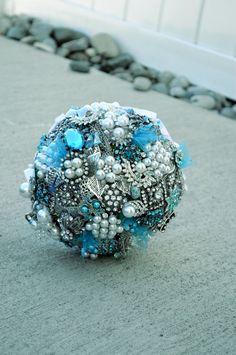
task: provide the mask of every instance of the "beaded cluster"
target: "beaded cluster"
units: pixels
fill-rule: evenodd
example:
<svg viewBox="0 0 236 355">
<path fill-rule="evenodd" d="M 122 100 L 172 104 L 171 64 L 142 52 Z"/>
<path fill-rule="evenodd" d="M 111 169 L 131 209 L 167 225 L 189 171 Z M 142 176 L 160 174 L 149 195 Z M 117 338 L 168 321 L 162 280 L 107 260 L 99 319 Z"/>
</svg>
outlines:
<svg viewBox="0 0 236 355">
<path fill-rule="evenodd" d="M 167 224 L 175 214 L 174 210 L 182 196 L 185 187 L 184 176 L 181 169 L 184 165 L 185 158 L 183 148 L 172 140 L 163 124 L 160 120 L 133 108 L 122 107 L 117 103 L 95 103 L 81 107 L 73 107 L 64 115 L 58 117 L 48 133 L 42 136 L 33 163 L 25 170 L 26 182 L 19 187 L 22 195 L 31 199 L 33 209 L 26 216 L 27 221 L 37 230 L 47 232 L 69 246 L 78 246 L 82 256 L 94 259 L 99 255 L 113 255 L 117 257 L 124 256 L 131 245 L 146 245 L 150 237 L 159 230 L 164 231 Z"/>
</svg>

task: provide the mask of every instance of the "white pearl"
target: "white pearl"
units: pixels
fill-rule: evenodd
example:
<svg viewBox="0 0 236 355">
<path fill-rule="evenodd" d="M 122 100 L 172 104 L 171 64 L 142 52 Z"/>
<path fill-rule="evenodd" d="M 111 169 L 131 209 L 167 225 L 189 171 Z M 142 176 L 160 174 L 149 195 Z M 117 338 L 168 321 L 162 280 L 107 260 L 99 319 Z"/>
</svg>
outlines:
<svg viewBox="0 0 236 355">
<path fill-rule="evenodd" d="M 122 166 L 118 163 L 115 163 L 112 168 L 113 172 L 116 174 L 120 174 L 122 170 Z"/>
<path fill-rule="evenodd" d="M 149 158 L 152 160 L 155 159 L 155 153 L 151 151 L 150 152 L 149 151 L 147 155 L 148 157 Z"/>
<path fill-rule="evenodd" d="M 83 175 L 83 169 L 79 168 L 77 168 L 75 172 L 76 176 L 80 177 L 81 176 Z"/>
<path fill-rule="evenodd" d="M 117 228 L 116 224 L 110 224 L 109 229 L 109 231 L 116 231 L 117 229 Z"/>
<path fill-rule="evenodd" d="M 103 159 L 99 159 L 97 163 L 97 167 L 99 170 L 103 168 L 105 164 L 105 163 Z"/>
<path fill-rule="evenodd" d="M 156 153 L 158 152 L 159 148 L 156 144 L 152 146 L 152 151 Z"/>
<path fill-rule="evenodd" d="M 93 260 L 97 259 L 98 255 L 96 254 L 90 254 L 90 258 Z"/>
<path fill-rule="evenodd" d="M 38 222 L 45 224 L 48 223 L 49 219 L 50 221 L 50 216 L 47 210 L 45 209 L 40 209 L 37 213 L 37 218 Z"/>
<path fill-rule="evenodd" d="M 44 176 L 44 174 L 42 170 L 39 170 L 37 173 L 37 177 L 40 179 L 42 179 Z"/>
<path fill-rule="evenodd" d="M 98 230 L 100 228 L 99 224 L 95 223 L 92 224 L 92 229 L 94 230 Z"/>
<path fill-rule="evenodd" d="M 85 227 L 85 228 L 87 231 L 91 231 L 93 227 L 92 228 L 92 224 L 88 223 L 87 223 Z"/>
<path fill-rule="evenodd" d="M 96 223 L 100 223 L 101 221 L 101 217 L 99 216 L 95 216 L 93 219 L 94 222 Z"/>
<path fill-rule="evenodd" d="M 129 204 L 125 204 L 122 209 L 123 215 L 128 218 L 130 218 L 134 216 L 135 216 L 136 210 L 135 212 L 135 208 L 131 205 Z"/>
<path fill-rule="evenodd" d="M 108 233 L 108 229 L 106 228 L 101 228 L 100 231 L 101 234 L 106 235 Z"/>
<path fill-rule="evenodd" d="M 159 165 L 159 164 L 155 159 L 152 163 L 152 167 L 153 169 L 157 169 Z"/>
<path fill-rule="evenodd" d="M 71 166 L 71 161 L 69 160 L 65 160 L 64 163 L 64 167 L 66 168 L 70 168 Z"/>
<path fill-rule="evenodd" d="M 108 220 L 102 220 L 101 223 L 101 227 L 104 228 L 108 227 L 109 223 L 108 224 Z"/>
<path fill-rule="evenodd" d="M 116 177 L 114 173 L 110 172 L 111 173 L 107 173 L 106 176 L 106 181 L 110 183 L 113 183 L 115 181 Z"/>
<path fill-rule="evenodd" d="M 138 173 L 142 173 L 145 172 L 146 168 L 145 164 L 141 162 L 140 162 L 136 164 L 136 170 Z"/>
<path fill-rule="evenodd" d="M 114 129 L 113 132 L 113 136 L 118 140 L 123 138 L 125 134 L 125 132 L 123 128 L 118 127 Z"/>
<path fill-rule="evenodd" d="M 163 162 L 163 155 L 161 154 L 157 154 L 156 157 L 157 161 L 159 162 Z"/>
<path fill-rule="evenodd" d="M 81 167 L 82 163 L 82 160 L 79 158 L 74 158 L 72 161 L 72 166 L 76 168 L 77 168 Z"/>
<path fill-rule="evenodd" d="M 105 159 L 105 163 L 108 165 L 112 166 L 115 162 L 115 158 L 112 156 L 107 156 Z"/>
<path fill-rule="evenodd" d="M 110 130 L 114 128 L 114 121 L 110 118 L 106 118 L 101 121 L 102 128 Z"/>
<path fill-rule="evenodd" d="M 166 165 L 169 164 L 169 159 L 166 155 L 163 160 L 163 161 Z"/>
<path fill-rule="evenodd" d="M 108 235 L 108 238 L 111 239 L 116 235 L 116 231 L 110 231 Z"/>
<path fill-rule="evenodd" d="M 155 170 L 154 173 L 155 177 L 157 178 L 161 177 L 162 174 L 161 173 L 159 170 Z"/>
<path fill-rule="evenodd" d="M 119 226 L 117 229 L 117 233 L 122 233 L 124 229 L 122 228 L 124 227 Z"/>
<path fill-rule="evenodd" d="M 26 198 L 29 198 L 31 195 L 30 190 L 30 186 L 28 182 L 25 182 L 21 184 L 19 189 L 22 196 Z"/>
<path fill-rule="evenodd" d="M 116 224 L 117 222 L 117 220 L 115 216 L 110 216 L 109 219 L 109 223 L 112 224 Z"/>
<path fill-rule="evenodd" d="M 122 115 L 118 117 L 117 122 L 118 126 L 119 126 L 123 127 L 128 126 L 129 122 L 129 120 L 128 116 L 124 115 Z"/>
<path fill-rule="evenodd" d="M 107 235 L 105 234 L 100 234 L 100 238 L 102 239 L 106 239 Z"/>
<path fill-rule="evenodd" d="M 100 171 L 99 169 L 96 173 L 96 178 L 99 180 L 103 180 L 106 176 L 105 172 L 104 171 L 100 169 Z"/>
<path fill-rule="evenodd" d="M 166 168 L 164 164 L 161 164 L 159 168 L 162 172 L 165 172 L 166 170 Z"/>
<path fill-rule="evenodd" d="M 149 158 L 145 158 L 143 161 L 143 162 L 145 165 L 146 166 L 150 166 L 152 163 L 151 159 Z"/>
<path fill-rule="evenodd" d="M 92 233 L 96 238 L 99 234 L 99 231 L 94 229 L 93 228 Z"/>
<path fill-rule="evenodd" d="M 105 113 L 105 119 L 109 118 L 110 119 L 114 120 L 116 117 L 116 116 L 113 112 L 109 111 Z"/>
<path fill-rule="evenodd" d="M 65 174 L 65 175 L 68 179 L 72 179 L 75 175 L 74 171 L 73 170 L 69 168 L 70 169 L 66 169 Z"/>
</svg>

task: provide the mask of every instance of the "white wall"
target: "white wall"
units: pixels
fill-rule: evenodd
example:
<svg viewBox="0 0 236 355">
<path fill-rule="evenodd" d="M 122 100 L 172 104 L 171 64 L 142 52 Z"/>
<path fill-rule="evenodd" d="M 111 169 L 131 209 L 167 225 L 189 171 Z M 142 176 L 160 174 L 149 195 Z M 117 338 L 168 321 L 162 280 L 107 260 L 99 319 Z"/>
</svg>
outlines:
<svg viewBox="0 0 236 355">
<path fill-rule="evenodd" d="M 100 31 L 107 31 L 114 35 L 126 49 L 135 55 L 137 59 L 148 65 L 161 69 L 169 69 L 179 74 L 184 74 L 197 84 L 205 86 L 236 99 L 236 0 L 46 0 L 7 0 L 8 7 L 11 1 L 14 5 L 14 12 L 26 12 L 41 16 L 53 22 L 62 23 L 83 29 L 89 33 L 94 33 Z"/>
</svg>

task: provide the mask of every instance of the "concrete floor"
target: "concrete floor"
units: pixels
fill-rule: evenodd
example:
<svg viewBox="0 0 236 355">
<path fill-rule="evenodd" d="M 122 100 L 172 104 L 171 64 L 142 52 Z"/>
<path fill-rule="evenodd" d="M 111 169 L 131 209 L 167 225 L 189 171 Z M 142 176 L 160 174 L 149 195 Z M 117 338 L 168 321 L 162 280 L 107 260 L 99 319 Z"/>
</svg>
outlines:
<svg viewBox="0 0 236 355">
<path fill-rule="evenodd" d="M 1 159 L 0 258 L 1 276 L 0 355 L 107 354 L 214 355 L 236 354 L 236 303 L 235 299 L 236 283 L 236 264 L 235 189 L 236 167 L 235 161 L 236 143 L 236 122 L 155 92 L 141 93 L 133 91 L 130 84 L 94 70 L 90 75 L 69 72 L 67 61 L 4 38 L 0 38 L 0 81 Z M 40 135 L 48 129 L 56 116 L 65 111 L 73 104 L 83 105 L 95 101 L 117 101 L 124 105 L 140 107 L 158 112 L 174 138 L 179 142 L 186 142 L 195 163 L 187 173 L 189 191 L 183 200 L 177 217 L 169 226 L 166 233 L 158 235 L 146 253 L 133 251 L 128 259 L 117 261 L 111 258 L 99 259 L 95 262 L 85 261 L 75 252 L 52 240 L 38 239 L 24 220 L 24 215 L 29 209 L 29 203 L 18 195 L 18 185 L 24 180 L 23 170 L 32 160 Z"/>
</svg>

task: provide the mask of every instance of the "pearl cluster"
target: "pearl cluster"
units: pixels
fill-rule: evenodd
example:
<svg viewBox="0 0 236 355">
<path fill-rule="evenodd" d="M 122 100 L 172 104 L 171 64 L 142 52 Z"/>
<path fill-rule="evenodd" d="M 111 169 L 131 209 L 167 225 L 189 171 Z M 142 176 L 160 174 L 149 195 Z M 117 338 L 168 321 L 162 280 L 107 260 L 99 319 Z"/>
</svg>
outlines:
<svg viewBox="0 0 236 355">
<path fill-rule="evenodd" d="M 148 238 L 151 231 L 164 230 L 164 224 L 172 218 L 174 209 L 181 197 L 184 186 L 183 176 L 180 168 L 183 156 L 176 143 L 172 141 L 163 125 L 146 115 L 138 113 L 135 109 L 122 107 L 117 103 L 98 102 L 79 108 L 71 108 L 68 113 L 57 118 L 53 126 L 47 135 L 42 136 L 33 164 L 26 169 L 25 174 L 27 181 L 20 186 L 20 191 L 23 196 L 32 199 L 32 210 L 26 217 L 27 221 L 38 230 L 48 232 L 69 246 L 77 246 L 84 257 L 90 256 L 94 260 L 99 254 L 106 255 L 124 255 L 136 236 Z"/>
<path fill-rule="evenodd" d="M 109 238 L 107 239 L 112 239 L 117 235 L 115 234 L 119 234 L 123 232 L 123 227 L 119 224 L 121 224 L 121 220 L 116 218 L 114 215 L 110 215 L 110 217 L 107 213 L 103 213 L 102 216 L 94 216 L 91 222 L 93 223 L 88 223 L 85 225 L 85 229 L 92 232 L 93 236 L 96 238 L 104 239 Z"/>
</svg>

